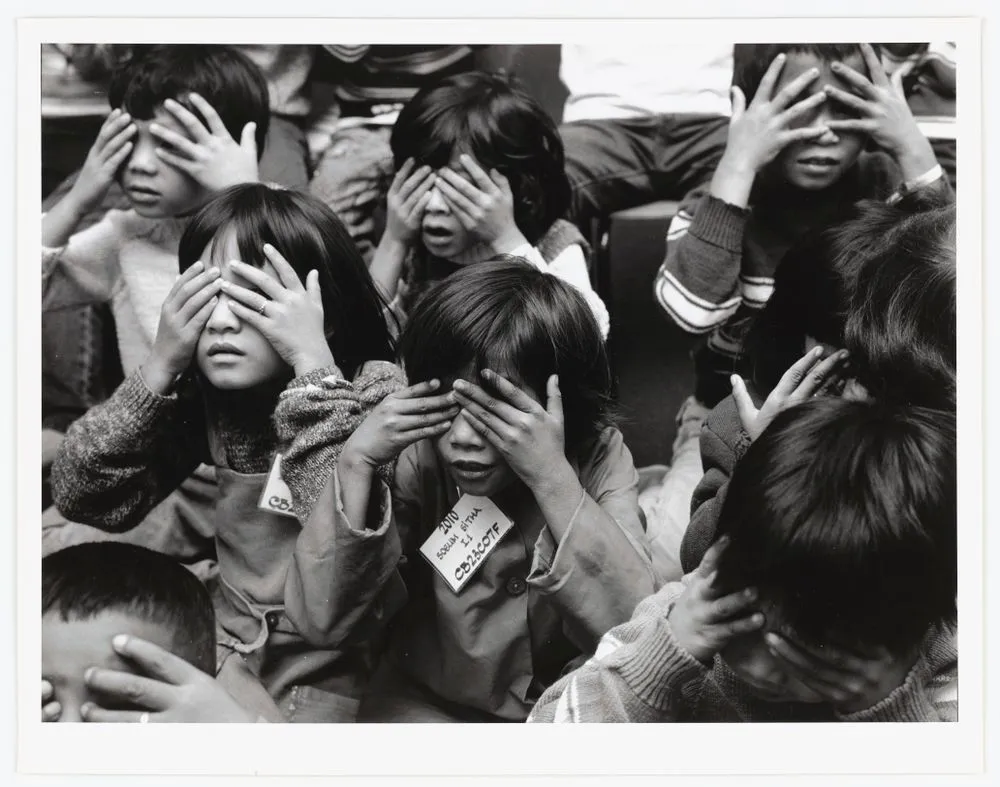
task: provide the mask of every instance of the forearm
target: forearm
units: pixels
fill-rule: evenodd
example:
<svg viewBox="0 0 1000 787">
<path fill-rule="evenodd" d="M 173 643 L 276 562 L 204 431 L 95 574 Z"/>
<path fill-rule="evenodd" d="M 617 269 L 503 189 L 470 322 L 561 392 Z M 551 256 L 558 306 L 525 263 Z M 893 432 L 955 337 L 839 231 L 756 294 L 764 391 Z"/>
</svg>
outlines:
<svg viewBox="0 0 1000 787">
<path fill-rule="evenodd" d="M 396 365 L 385 362 L 370 362 L 355 375 L 354 381 L 347 381 L 337 366 L 329 366 L 291 380 L 279 400 L 273 416 L 282 458 L 283 478 L 289 486 L 295 507 L 302 519 L 308 516 L 317 497 L 330 476 L 346 442 L 375 406 L 386 396 L 402 387 L 404 381 L 402 372 Z M 387 481 L 391 479 L 390 467 L 380 468 L 380 476 Z"/>
<path fill-rule="evenodd" d="M 67 195 L 42 216 L 42 247 L 57 248 L 65 245 L 76 229 L 86 212 L 85 206 L 81 205 L 71 190 Z"/>
<path fill-rule="evenodd" d="M 373 280 L 385 296 L 390 302 L 395 296 L 397 292 L 404 262 L 409 251 L 409 244 L 398 240 L 384 233 L 376 249 L 369 270 Z"/>
<path fill-rule="evenodd" d="M 739 208 L 747 208 L 749 204 L 749 198 L 756 175 L 756 171 L 747 162 L 732 154 L 728 150 L 723 155 L 710 183 L 709 193 L 717 199 Z"/>
<path fill-rule="evenodd" d="M 160 397 L 148 390 L 139 375 L 133 375 L 120 386 L 108 401 L 90 410 L 70 427 L 53 463 L 52 472 L 53 497 L 60 512 L 70 519 L 112 531 L 126 530 L 134 526 L 193 471 L 201 460 L 186 435 L 178 439 L 177 427 L 191 428 L 192 424 L 183 424 L 176 417 L 177 401 L 172 398 Z M 204 428 L 199 421 L 193 428 Z"/>
<path fill-rule="evenodd" d="M 328 479 L 309 517 L 305 519 L 286 578 L 285 591 L 286 612 L 300 634 L 314 646 L 340 647 L 347 639 L 364 637 L 367 623 L 381 626 L 401 605 L 406 595 L 395 569 L 401 555 L 399 536 L 392 522 L 389 489 L 373 475 L 342 460 Z"/>
</svg>

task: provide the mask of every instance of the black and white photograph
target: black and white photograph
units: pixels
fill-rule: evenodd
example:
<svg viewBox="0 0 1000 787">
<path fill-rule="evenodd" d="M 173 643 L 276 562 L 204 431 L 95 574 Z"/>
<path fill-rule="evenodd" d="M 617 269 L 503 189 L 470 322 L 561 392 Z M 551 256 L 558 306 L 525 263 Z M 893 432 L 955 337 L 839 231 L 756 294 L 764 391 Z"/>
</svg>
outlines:
<svg viewBox="0 0 1000 787">
<path fill-rule="evenodd" d="M 35 450 L 42 464 L 40 514 L 33 479 L 18 487 L 18 758 L 35 772 L 68 773 L 44 742 L 79 738 L 80 773 L 208 773 L 218 754 L 247 758 L 217 772 L 307 775 L 585 773 L 780 772 L 775 722 L 790 771 L 889 773 L 924 773 L 944 750 L 955 764 L 983 758 L 983 336 L 981 20 L 890 20 L 604 21 L 605 32 L 565 19 L 502 25 L 243 18 L 239 20 L 22 20 L 19 31 L 18 277 L 19 281 L 19 375 L 18 478 L 34 479 Z M 555 740 L 561 753 L 512 763 L 495 748 Z M 458 753 L 421 766 L 432 747 L 468 749 L 493 739 L 492 765 Z M 41 217 L 41 321 L 34 307 L 35 214 Z M 190 760 L 156 742 L 220 740 Z M 310 750 L 296 764 L 259 750 L 271 741 Z M 408 766 L 389 753 L 398 738 L 417 750 Z M 736 740 L 732 761 L 715 762 L 709 749 Z"/>
</svg>

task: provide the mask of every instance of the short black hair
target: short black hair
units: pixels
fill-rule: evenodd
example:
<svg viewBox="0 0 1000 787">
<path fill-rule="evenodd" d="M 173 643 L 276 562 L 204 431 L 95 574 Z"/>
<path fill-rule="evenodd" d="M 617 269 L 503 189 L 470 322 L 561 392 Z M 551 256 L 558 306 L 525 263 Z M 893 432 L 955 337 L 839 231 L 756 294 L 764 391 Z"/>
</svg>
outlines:
<svg viewBox="0 0 1000 787">
<path fill-rule="evenodd" d="M 734 46 L 734 66 L 732 86 L 740 88 L 746 99 L 748 105 L 754 98 L 764 76 L 774 60 L 779 54 L 791 54 L 800 53 L 814 55 L 820 62 L 829 63 L 845 60 L 853 56 L 863 57 L 860 43 L 825 44 L 815 43 L 773 43 L 771 44 L 738 44 Z M 872 44 L 877 56 L 880 56 L 879 44 Z M 862 70 L 867 76 L 867 68 L 863 66 Z"/>
<path fill-rule="evenodd" d="M 570 187 L 565 171 L 563 145 L 556 124 L 536 100 L 520 87 L 514 79 L 503 74 L 478 71 L 454 75 L 421 89 L 404 105 L 392 130 L 390 143 L 397 171 L 411 157 L 417 165 L 425 164 L 436 169 L 446 166 L 455 151 L 466 152 L 473 156 L 486 171 L 495 168 L 509 180 L 513 195 L 515 223 L 530 243 L 536 244 L 553 223 L 567 212 L 570 200 Z"/>
<path fill-rule="evenodd" d="M 875 230 L 883 229 L 883 240 L 858 269 L 857 284 L 845 328 L 845 348 L 850 352 L 856 378 L 875 399 L 953 410 L 956 406 L 957 386 L 955 374 L 957 317 L 956 296 L 955 203 L 936 204 L 932 201 L 909 211 L 895 206 L 871 205 L 868 218 Z"/>
<path fill-rule="evenodd" d="M 267 82 L 256 64 L 235 48 L 221 45 L 180 45 L 134 46 L 134 54 L 114 71 L 107 96 L 112 109 L 122 107 L 137 119 L 150 120 L 167 98 L 176 100 L 204 122 L 205 118 L 187 98 L 189 93 L 196 92 L 215 109 L 231 136 L 239 142 L 245 124 L 255 122 L 258 159 L 263 152 L 270 116 L 269 94 Z"/>
<path fill-rule="evenodd" d="M 47 555 L 42 560 L 42 614 L 56 614 L 64 621 L 88 620 L 110 610 L 163 626 L 173 632 L 175 654 L 210 675 L 215 675 L 216 655 L 215 613 L 209 593 L 195 575 L 171 557 L 139 546 L 115 542 L 97 542 L 75 545 Z"/>
<path fill-rule="evenodd" d="M 431 286 L 419 299 L 400 337 L 400 355 L 409 381 L 450 380 L 457 375 L 489 369 L 517 379 L 544 397 L 549 375 L 558 374 L 564 412 L 567 452 L 574 454 L 611 422 L 610 396 L 611 380 L 605 344 L 592 312 L 582 296 L 573 286 L 517 257 L 507 255 L 463 268 Z"/>
<path fill-rule="evenodd" d="M 391 333 L 386 321 L 387 305 L 373 281 L 361 255 L 340 219 L 319 199 L 306 193 L 259 183 L 233 185 L 215 195 L 190 219 L 179 242 L 178 254 L 181 273 L 201 258 L 210 242 L 227 229 L 234 231 L 241 262 L 261 268 L 266 261 L 262 246 L 268 242 L 286 259 L 304 284 L 310 270 L 317 269 L 324 310 L 324 332 L 337 365 L 350 377 L 368 360 L 395 360 L 395 350 Z"/>
<path fill-rule="evenodd" d="M 951 412 L 821 396 L 780 413 L 735 468 L 720 515 L 718 534 L 731 538 L 717 565 L 719 585 L 729 589 L 756 586 L 763 601 L 774 603 L 783 622 L 806 643 L 839 642 L 848 646 L 883 646 L 902 654 L 919 643 L 933 624 L 954 621 L 956 613 L 957 557 L 955 418 Z"/>
</svg>

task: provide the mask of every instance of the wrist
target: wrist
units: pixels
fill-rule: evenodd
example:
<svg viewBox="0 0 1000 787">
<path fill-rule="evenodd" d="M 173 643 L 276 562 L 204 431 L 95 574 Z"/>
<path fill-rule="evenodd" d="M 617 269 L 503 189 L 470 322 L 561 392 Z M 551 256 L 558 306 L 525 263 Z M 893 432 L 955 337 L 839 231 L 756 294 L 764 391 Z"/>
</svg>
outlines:
<svg viewBox="0 0 1000 787">
<path fill-rule="evenodd" d="M 932 147 L 926 137 L 922 134 L 907 143 L 897 151 L 893 155 L 900 168 L 904 183 L 920 177 L 936 166 L 938 162 Z"/>
<path fill-rule="evenodd" d="M 352 443 L 351 437 L 349 438 L 341 452 L 337 461 L 338 471 L 342 474 L 348 474 L 356 479 L 370 479 L 375 473 L 378 463 L 370 457 L 364 449 Z"/>
<path fill-rule="evenodd" d="M 69 216 L 77 223 L 81 220 L 83 216 L 96 206 L 99 201 L 99 196 L 88 195 L 81 190 L 79 177 L 63 198 L 60 204 Z"/>
<path fill-rule="evenodd" d="M 139 371 L 147 387 L 151 392 L 160 396 L 168 396 L 172 391 L 177 377 L 180 372 L 176 372 L 154 354 L 141 366 Z"/>
<path fill-rule="evenodd" d="M 511 224 L 510 226 L 503 230 L 493 240 L 489 242 L 489 246 L 495 254 L 504 254 L 526 245 L 530 245 L 526 238 L 516 225 Z"/>
<path fill-rule="evenodd" d="M 309 373 L 337 365 L 328 346 L 324 344 L 323 346 L 299 355 L 294 361 L 292 365 L 296 377 L 301 377 Z"/>
<path fill-rule="evenodd" d="M 750 193 L 757 174 L 757 168 L 750 163 L 744 156 L 724 154 L 713 176 L 710 186 L 710 192 L 711 196 L 737 207 L 744 208 L 748 206 Z"/>
<path fill-rule="evenodd" d="M 551 495 L 565 495 L 569 493 L 575 493 L 578 488 L 582 490 L 578 477 L 564 456 L 560 456 L 558 461 L 546 463 L 541 472 L 536 474 L 526 474 L 521 478 L 538 499 Z"/>
</svg>

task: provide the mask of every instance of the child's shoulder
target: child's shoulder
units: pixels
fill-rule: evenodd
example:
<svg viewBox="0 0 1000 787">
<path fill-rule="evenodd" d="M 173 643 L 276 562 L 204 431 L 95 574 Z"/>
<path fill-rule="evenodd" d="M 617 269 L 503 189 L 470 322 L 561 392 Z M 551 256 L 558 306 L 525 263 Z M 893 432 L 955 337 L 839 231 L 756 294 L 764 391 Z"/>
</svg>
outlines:
<svg viewBox="0 0 1000 787">
<path fill-rule="evenodd" d="M 142 216 L 131 209 L 109 211 L 104 220 L 110 222 L 124 239 L 137 240 L 144 240 L 154 244 L 177 244 L 187 222 L 182 219 L 169 217 L 161 218 L 154 218 Z"/>
</svg>

